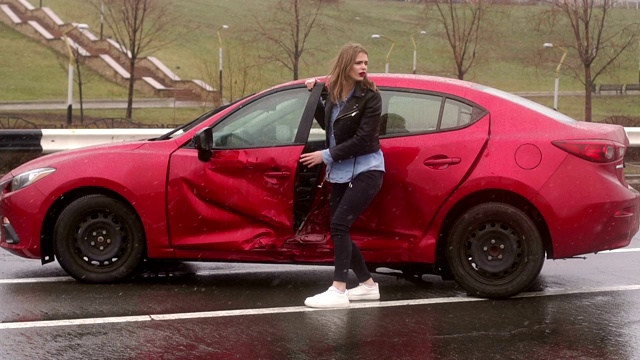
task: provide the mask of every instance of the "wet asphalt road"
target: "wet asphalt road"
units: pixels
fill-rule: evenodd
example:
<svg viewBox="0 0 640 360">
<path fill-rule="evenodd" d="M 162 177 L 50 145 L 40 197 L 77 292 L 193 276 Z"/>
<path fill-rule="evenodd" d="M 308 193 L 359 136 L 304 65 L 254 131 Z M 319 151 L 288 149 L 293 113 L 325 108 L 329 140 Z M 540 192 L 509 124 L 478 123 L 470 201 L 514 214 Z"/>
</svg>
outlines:
<svg viewBox="0 0 640 360">
<path fill-rule="evenodd" d="M 0 360 L 25 359 L 555 359 L 640 359 L 640 343 L 640 236 L 636 236 L 630 246 L 620 251 L 587 256 L 586 260 L 547 261 L 537 284 L 532 290 L 510 300 L 494 301 L 469 297 L 452 282 L 426 276 L 418 284 L 387 275 L 373 275 L 381 287 L 382 301 L 353 303 L 349 310 L 311 310 L 302 305 L 305 297 L 323 291 L 329 285 L 332 269 L 328 267 L 239 264 L 188 263 L 151 272 L 127 283 L 110 285 L 89 285 L 76 282 L 67 277 L 57 264 L 40 265 L 39 261 L 22 259 L 0 250 Z"/>
</svg>

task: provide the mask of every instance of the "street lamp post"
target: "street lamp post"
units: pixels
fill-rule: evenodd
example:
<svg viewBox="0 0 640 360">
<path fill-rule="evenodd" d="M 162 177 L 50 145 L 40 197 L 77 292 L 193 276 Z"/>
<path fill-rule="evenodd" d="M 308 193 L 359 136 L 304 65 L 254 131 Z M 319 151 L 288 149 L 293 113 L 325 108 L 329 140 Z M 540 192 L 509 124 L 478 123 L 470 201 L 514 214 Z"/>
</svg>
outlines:
<svg viewBox="0 0 640 360">
<path fill-rule="evenodd" d="M 177 93 L 177 89 L 176 84 L 177 86 L 178 77 L 176 73 L 174 73 L 174 75 L 173 82 L 174 80 L 173 89 L 173 114 L 174 122 L 175 124 L 176 118 L 176 103 Z M 176 71 L 180 70 L 180 66 L 176 66 Z"/>
<path fill-rule="evenodd" d="M 223 102 L 223 91 L 222 93 L 223 87 L 223 54 L 222 41 L 220 33 L 220 31 L 224 29 L 228 29 L 230 27 L 227 25 L 223 25 L 219 27 L 217 31 L 217 35 L 219 43 L 219 85 L 220 101 Z"/>
<path fill-rule="evenodd" d="M 372 40 L 373 39 L 378 39 L 383 38 L 391 42 L 392 43 L 388 52 L 386 56 L 385 65 L 385 73 L 389 73 L 389 57 L 394 47 L 395 43 L 395 41 L 388 37 L 384 35 L 380 34 L 375 34 L 371 35 Z"/>
<path fill-rule="evenodd" d="M 68 72 L 68 86 L 67 109 L 67 124 L 71 125 L 72 121 L 72 114 L 73 92 L 73 85 L 74 67 L 77 60 L 74 55 L 71 48 L 67 34 L 71 31 L 75 29 L 87 29 L 89 28 L 87 24 L 76 24 L 71 28 L 63 33 L 63 37 L 67 48 L 69 57 Z"/>
<path fill-rule="evenodd" d="M 416 74 L 417 56 L 417 46 L 414 36 L 419 34 L 421 35 L 425 35 L 427 32 L 423 30 L 421 30 L 412 34 L 411 37 L 412 42 L 413 46 L 413 74 Z"/>
<path fill-rule="evenodd" d="M 562 50 L 563 54 L 558 65 L 556 69 L 555 75 L 554 98 L 554 103 L 553 107 L 557 112 L 558 108 L 558 100 L 559 86 L 559 82 L 560 70 L 564 60 L 565 60 L 567 54 L 567 50 L 564 48 L 559 46 L 555 46 L 551 43 L 544 43 L 543 46 L 545 48 L 551 48 L 556 47 Z"/>
<path fill-rule="evenodd" d="M 100 40 L 104 39 L 103 38 L 104 19 L 104 1 L 101 1 L 100 6 Z"/>
</svg>

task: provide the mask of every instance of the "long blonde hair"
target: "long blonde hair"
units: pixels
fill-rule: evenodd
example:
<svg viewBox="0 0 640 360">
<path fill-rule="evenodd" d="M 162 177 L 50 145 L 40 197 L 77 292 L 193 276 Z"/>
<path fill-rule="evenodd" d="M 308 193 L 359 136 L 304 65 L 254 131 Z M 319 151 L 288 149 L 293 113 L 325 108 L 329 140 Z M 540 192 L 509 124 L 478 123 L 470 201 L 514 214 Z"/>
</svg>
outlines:
<svg viewBox="0 0 640 360">
<path fill-rule="evenodd" d="M 333 67 L 328 76 L 327 85 L 332 102 L 337 103 L 341 98 L 345 96 L 344 92 L 349 80 L 349 73 L 359 54 L 363 53 L 368 56 L 368 53 L 364 47 L 360 44 L 351 42 L 344 45 L 334 61 Z M 364 79 L 361 82 L 363 88 L 368 89 L 376 90 L 376 85 L 365 75 Z"/>
</svg>

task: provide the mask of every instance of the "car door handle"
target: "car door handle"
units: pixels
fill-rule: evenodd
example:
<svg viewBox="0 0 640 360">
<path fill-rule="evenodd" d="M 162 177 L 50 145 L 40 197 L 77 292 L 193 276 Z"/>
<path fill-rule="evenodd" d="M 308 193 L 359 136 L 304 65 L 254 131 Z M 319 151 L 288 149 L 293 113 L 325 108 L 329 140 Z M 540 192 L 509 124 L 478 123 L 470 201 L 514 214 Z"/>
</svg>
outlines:
<svg viewBox="0 0 640 360">
<path fill-rule="evenodd" d="M 461 160 L 460 158 L 443 158 L 439 159 L 433 159 L 425 160 L 424 163 L 425 166 L 432 166 L 453 165 L 458 164 L 462 161 Z"/>
<path fill-rule="evenodd" d="M 290 172 L 282 171 L 275 171 L 271 172 L 266 172 L 264 175 L 268 177 L 275 178 L 283 178 L 288 177 L 290 176 Z"/>
</svg>

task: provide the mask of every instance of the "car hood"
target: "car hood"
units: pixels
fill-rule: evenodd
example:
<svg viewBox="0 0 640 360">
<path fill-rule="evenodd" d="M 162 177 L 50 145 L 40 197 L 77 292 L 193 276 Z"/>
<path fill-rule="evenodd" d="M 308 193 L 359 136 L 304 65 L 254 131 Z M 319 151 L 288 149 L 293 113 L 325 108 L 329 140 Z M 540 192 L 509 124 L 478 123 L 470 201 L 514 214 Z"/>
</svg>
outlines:
<svg viewBox="0 0 640 360">
<path fill-rule="evenodd" d="M 147 141 L 133 141 L 114 144 L 99 145 L 76 149 L 58 152 L 42 156 L 27 162 L 15 168 L 2 178 L 11 177 L 23 173 L 27 171 L 43 167 L 54 167 L 58 164 L 73 159 L 88 155 L 92 155 L 96 153 L 132 151 L 147 143 Z"/>
</svg>

